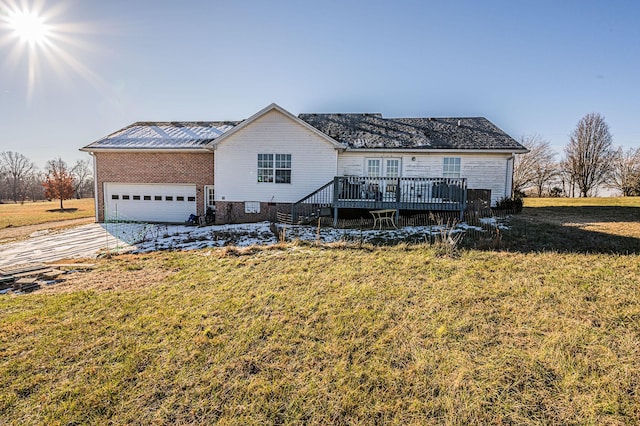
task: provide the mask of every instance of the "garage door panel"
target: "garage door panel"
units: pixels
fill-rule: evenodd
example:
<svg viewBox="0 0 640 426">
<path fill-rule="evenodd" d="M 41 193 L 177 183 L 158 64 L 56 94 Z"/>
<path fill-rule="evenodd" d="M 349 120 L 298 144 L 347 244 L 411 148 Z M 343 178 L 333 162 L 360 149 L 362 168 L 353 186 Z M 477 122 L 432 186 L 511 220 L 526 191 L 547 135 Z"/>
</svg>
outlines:
<svg viewBox="0 0 640 426">
<path fill-rule="evenodd" d="M 185 222 L 191 214 L 196 214 L 196 184 L 138 184 L 104 183 L 105 203 L 105 220 L 157 222 Z"/>
</svg>

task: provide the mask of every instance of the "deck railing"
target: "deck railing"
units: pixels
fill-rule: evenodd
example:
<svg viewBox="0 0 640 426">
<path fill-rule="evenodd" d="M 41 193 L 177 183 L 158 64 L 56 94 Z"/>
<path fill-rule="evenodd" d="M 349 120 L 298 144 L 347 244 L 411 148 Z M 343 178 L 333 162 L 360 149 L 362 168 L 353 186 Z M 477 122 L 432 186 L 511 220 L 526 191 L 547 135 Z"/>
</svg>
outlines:
<svg viewBox="0 0 640 426">
<path fill-rule="evenodd" d="M 340 208 L 392 208 L 412 210 L 463 210 L 466 196 L 466 178 L 460 178 L 394 177 L 347 177 L 343 176 L 334 178 L 334 204 Z"/>
</svg>

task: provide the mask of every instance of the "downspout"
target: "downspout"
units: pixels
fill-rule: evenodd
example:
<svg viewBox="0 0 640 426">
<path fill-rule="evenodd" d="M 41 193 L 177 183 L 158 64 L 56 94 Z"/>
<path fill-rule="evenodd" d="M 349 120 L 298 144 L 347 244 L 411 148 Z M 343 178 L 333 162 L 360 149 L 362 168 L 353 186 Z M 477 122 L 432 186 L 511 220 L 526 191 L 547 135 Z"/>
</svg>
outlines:
<svg viewBox="0 0 640 426">
<path fill-rule="evenodd" d="M 507 160 L 507 168 L 505 178 L 505 192 L 504 196 L 507 197 L 507 188 L 509 193 L 508 197 L 514 197 L 513 190 L 513 168 L 514 156 L 513 152 Z"/>
<path fill-rule="evenodd" d="M 93 152 L 89 152 L 92 158 L 93 162 L 94 187 L 94 202 L 95 214 L 96 222 L 99 222 L 98 198 L 98 188 L 97 169 L 96 164 L 97 166 L 96 158 Z"/>
</svg>

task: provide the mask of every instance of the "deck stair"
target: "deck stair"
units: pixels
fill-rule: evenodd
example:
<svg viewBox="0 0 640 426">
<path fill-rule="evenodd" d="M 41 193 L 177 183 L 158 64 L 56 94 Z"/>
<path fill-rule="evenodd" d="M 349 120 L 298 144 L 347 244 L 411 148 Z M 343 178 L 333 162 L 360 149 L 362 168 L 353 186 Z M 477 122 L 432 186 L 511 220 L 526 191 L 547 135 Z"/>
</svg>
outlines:
<svg viewBox="0 0 640 426">
<path fill-rule="evenodd" d="M 320 187 L 320 188 L 291 205 L 291 211 L 288 216 L 282 215 L 283 218 L 287 218 L 290 224 L 308 224 L 315 223 L 318 217 L 325 216 L 331 216 L 331 210 L 334 205 L 334 179 Z"/>
</svg>

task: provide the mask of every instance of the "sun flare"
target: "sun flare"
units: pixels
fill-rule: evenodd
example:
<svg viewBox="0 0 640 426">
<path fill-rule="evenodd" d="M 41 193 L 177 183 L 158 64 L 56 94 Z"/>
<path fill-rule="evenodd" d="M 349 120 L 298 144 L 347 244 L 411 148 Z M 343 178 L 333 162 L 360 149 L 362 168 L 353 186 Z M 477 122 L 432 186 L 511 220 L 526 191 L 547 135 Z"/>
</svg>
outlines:
<svg viewBox="0 0 640 426">
<path fill-rule="evenodd" d="M 25 10 L 23 11 L 14 11 L 9 17 L 9 26 L 20 40 L 32 44 L 40 44 L 46 42 L 49 34 L 49 30 L 48 26 L 43 18 L 32 11 Z"/>
<path fill-rule="evenodd" d="M 97 52 L 96 46 L 87 41 L 86 35 L 99 34 L 100 26 L 94 23 L 67 21 L 65 19 L 72 4 L 72 0 L 0 0 L 0 54 L 4 58 L 0 65 L 5 65 L 8 71 L 19 71 L 15 75 L 25 79 L 27 91 L 27 100 L 30 101 L 38 88 L 54 87 L 59 84 L 68 84 L 75 83 L 73 76 L 78 76 L 105 93 L 110 93 L 108 86 L 102 78 L 90 69 L 87 53 Z"/>
</svg>

